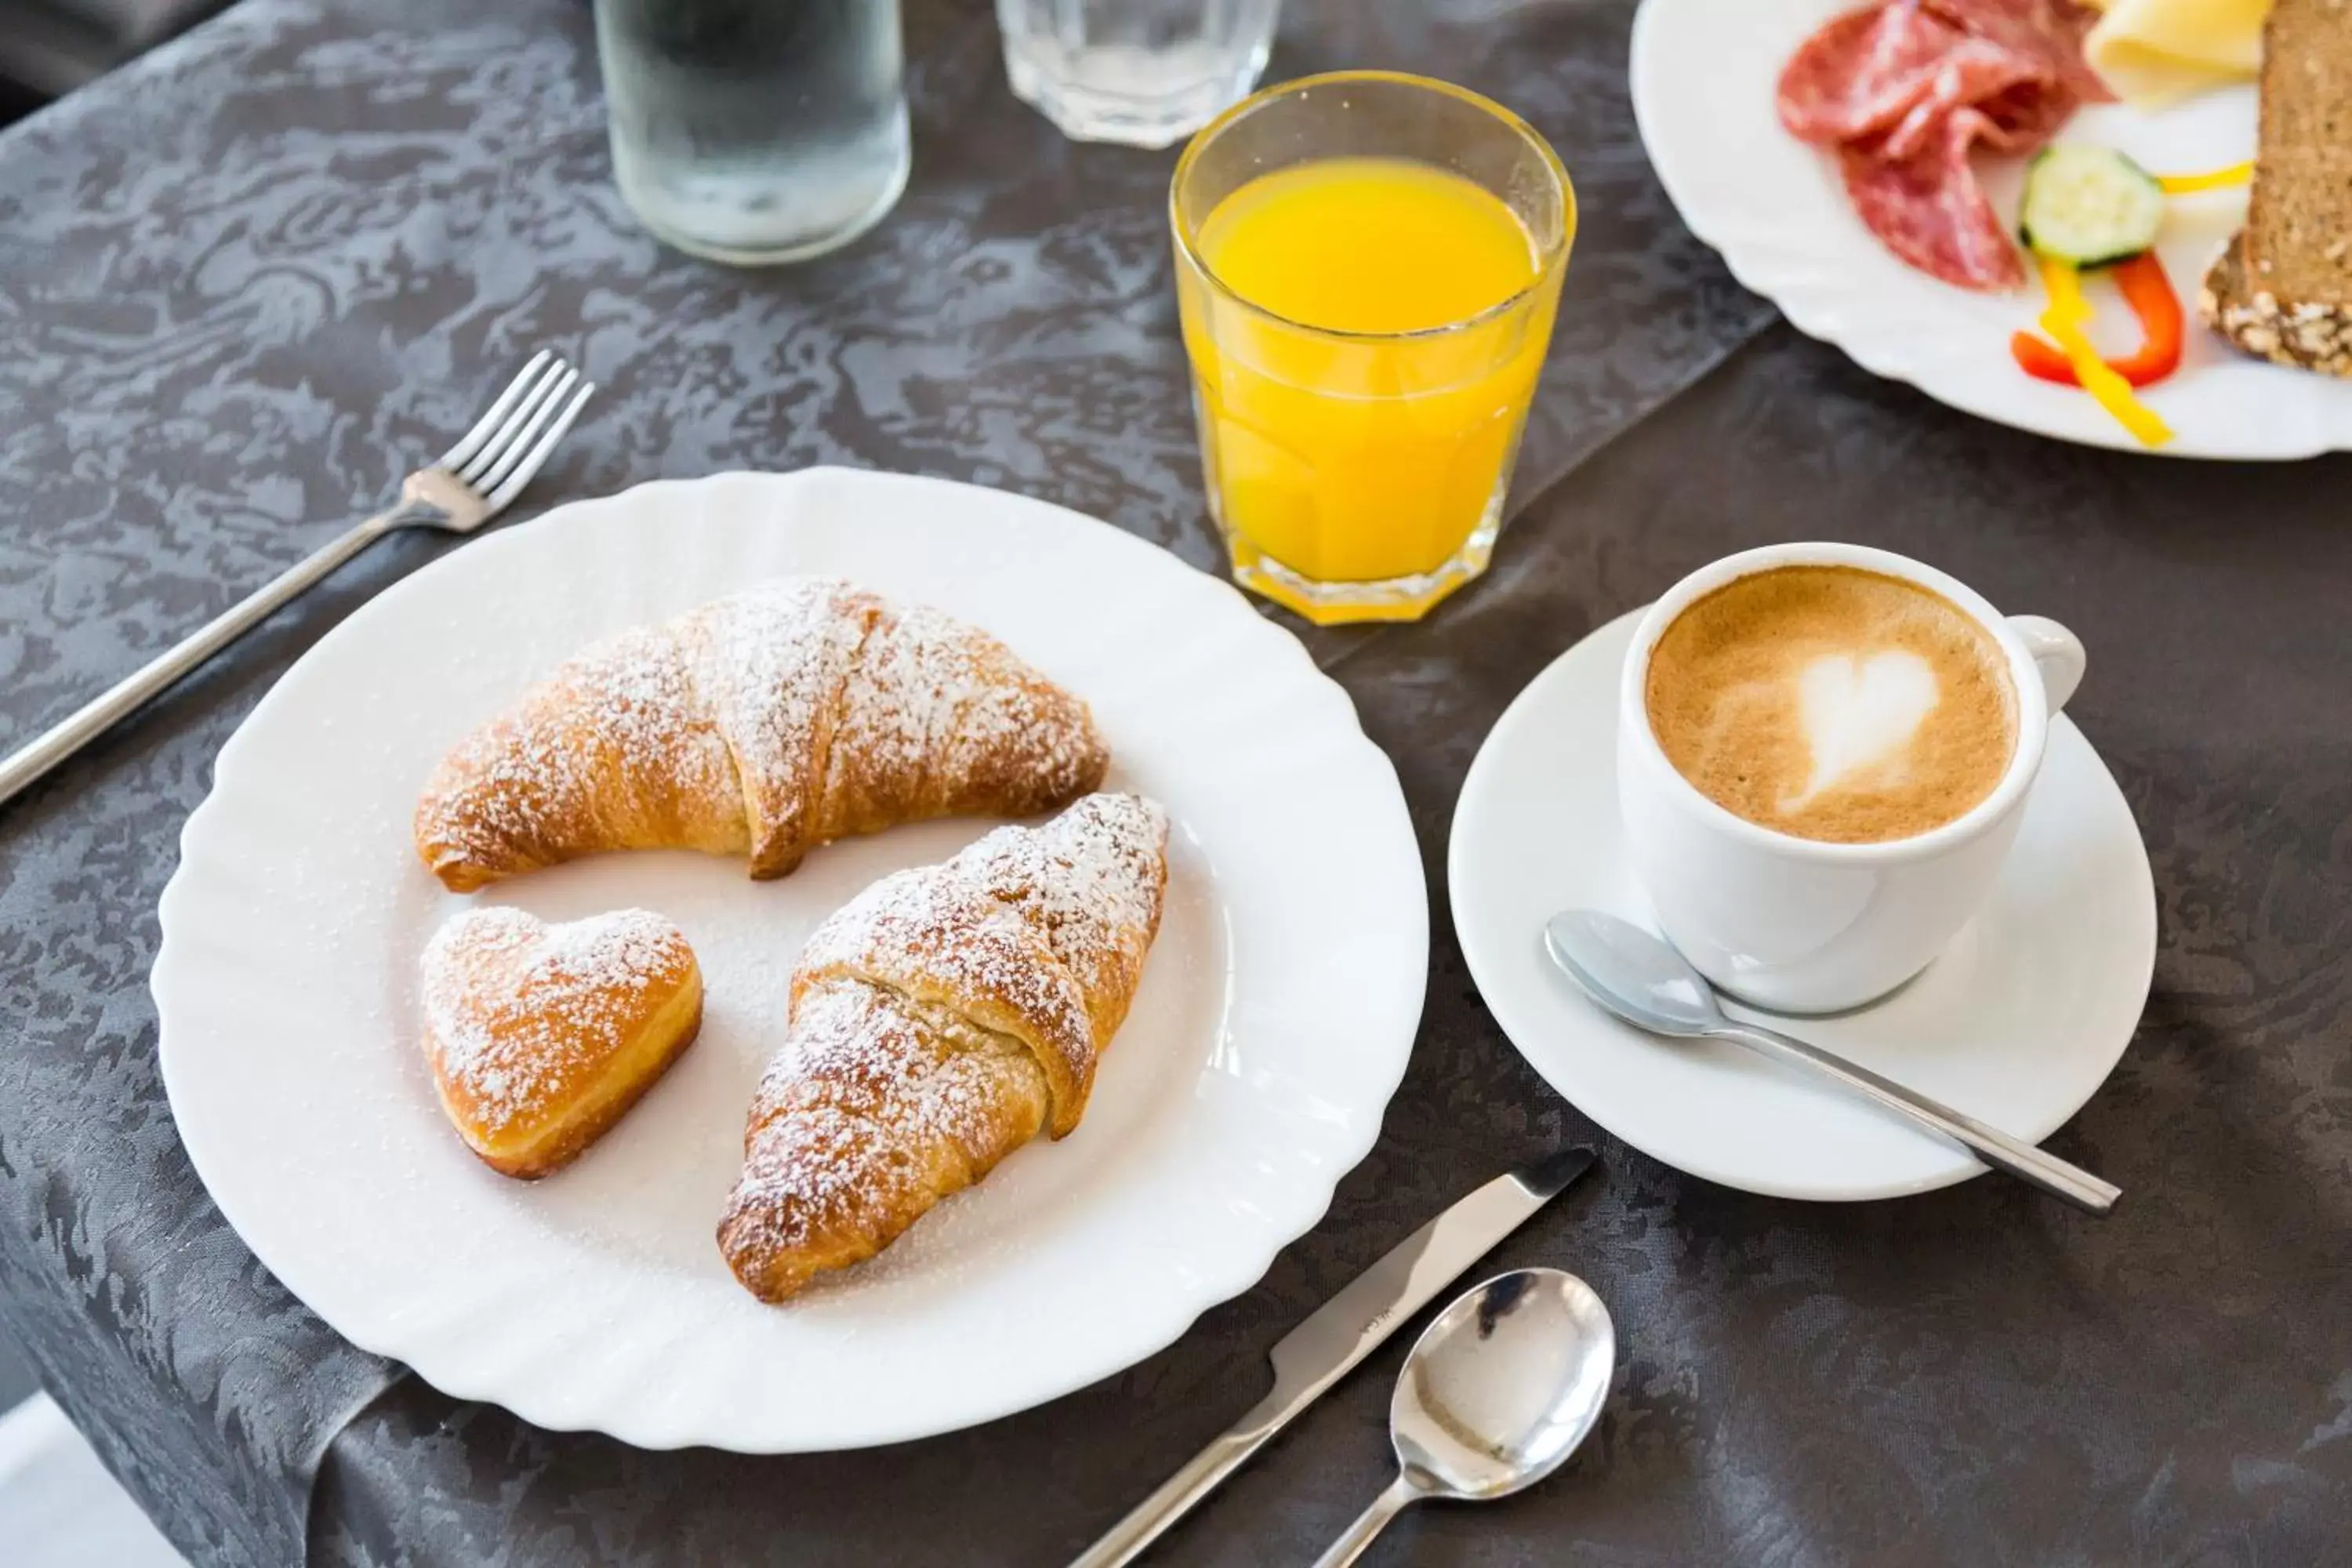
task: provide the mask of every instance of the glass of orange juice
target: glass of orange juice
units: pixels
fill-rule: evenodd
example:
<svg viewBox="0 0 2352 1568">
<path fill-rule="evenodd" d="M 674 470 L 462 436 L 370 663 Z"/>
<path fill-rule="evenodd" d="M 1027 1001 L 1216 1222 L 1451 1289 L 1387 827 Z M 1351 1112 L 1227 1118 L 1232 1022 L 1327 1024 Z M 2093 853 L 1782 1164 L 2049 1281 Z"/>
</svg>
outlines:
<svg viewBox="0 0 2352 1568">
<path fill-rule="evenodd" d="M 1319 623 L 1414 619 L 1486 566 L 1498 531 L 1508 479 L 1553 324 L 1575 224 L 1574 191 L 1558 155 L 1528 125 L 1491 100 L 1442 82 L 1391 72 L 1350 71 L 1291 80 L 1247 99 L 1199 132 L 1179 161 L 1171 192 L 1178 286 L 1209 498 L 1238 583 Z"/>
</svg>

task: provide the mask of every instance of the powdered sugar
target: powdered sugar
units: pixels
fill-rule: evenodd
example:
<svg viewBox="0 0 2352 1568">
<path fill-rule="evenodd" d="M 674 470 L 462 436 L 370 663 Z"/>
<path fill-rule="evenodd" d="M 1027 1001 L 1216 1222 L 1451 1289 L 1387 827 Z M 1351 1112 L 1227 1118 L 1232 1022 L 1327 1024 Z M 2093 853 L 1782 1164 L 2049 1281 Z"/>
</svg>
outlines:
<svg viewBox="0 0 2352 1568">
<path fill-rule="evenodd" d="M 1037 780 L 1034 805 L 1064 799 L 1099 780 L 1105 754 L 1081 704 L 1027 673 L 1000 644 L 933 608 L 906 606 L 879 624 L 862 649 L 833 754 L 835 777 L 851 763 L 870 773 L 877 765 L 913 773 L 926 769 L 941 781 L 963 780 L 982 774 L 1009 778 L 1003 759 L 1018 758 L 1020 770 Z"/>
<path fill-rule="evenodd" d="M 726 800 L 739 792 L 736 765 L 718 731 L 700 713 L 695 674 L 676 638 L 663 627 L 632 629 L 582 651 L 527 694 L 515 710 L 467 736 L 440 765 L 419 803 L 415 826 L 418 846 L 436 872 L 452 864 L 486 873 L 451 884 L 458 889 L 612 845 L 614 833 L 644 821 L 675 797 Z M 695 847 L 742 847 L 740 826 L 731 843 L 697 844 Z"/>
<path fill-rule="evenodd" d="M 444 924 L 427 945 L 422 960 L 423 1000 L 434 1063 L 444 1082 L 465 1096 L 470 1114 L 492 1133 L 541 1109 L 622 1044 L 627 1028 L 643 1018 L 645 996 L 656 984 L 674 984 L 692 959 L 683 936 L 660 914 L 633 909 L 552 925 L 522 910 L 497 907 L 468 910 Z"/>
<path fill-rule="evenodd" d="M 1097 1057 L 1122 1017 L 1159 922 L 1164 887 L 1167 816 L 1156 804 L 1130 795 L 1093 795 L 1041 828 L 1000 827 L 944 864 L 886 877 L 824 922 L 803 948 L 790 1036 L 765 1074 L 753 1107 L 745 1166 L 729 1205 L 721 1239 L 746 1279 L 764 1278 L 772 1262 L 805 1247 L 815 1258 L 847 1241 L 883 1246 L 940 1196 L 966 1186 L 1045 1127 L 1066 1131 L 1083 1109 Z M 1009 1034 L 990 1006 L 1009 1006 L 1032 1042 Z"/>
<path fill-rule="evenodd" d="M 975 1028 L 947 1011 L 860 981 L 821 983 L 803 995 L 791 1037 L 764 1074 L 752 1115 L 757 1123 L 782 1113 L 793 1117 L 792 1136 L 758 1139 L 749 1152 L 740 1195 L 759 1192 L 758 1204 L 782 1200 L 803 1206 L 803 1217 L 835 1215 L 845 1207 L 879 1206 L 898 1194 L 887 1189 L 900 1166 L 890 1152 L 906 1151 L 919 1165 L 944 1144 L 982 1170 L 1034 1135 L 1044 1121 L 1047 1094 L 1034 1061 L 1018 1042 Z"/>
<path fill-rule="evenodd" d="M 1041 829 L 1002 828 L 984 837 L 950 863 L 953 874 L 1011 907 L 1045 935 L 1058 959 L 1098 987 L 1120 969 L 1138 967 L 1157 927 L 1162 898 L 1168 820 L 1164 809 L 1149 799 L 1130 795 L 1099 795 L 1088 797 Z"/>
<path fill-rule="evenodd" d="M 951 993 L 1000 999 L 1066 1059 L 1071 1083 L 1051 1060 L 1044 1064 L 1058 1098 L 1083 1093 L 1093 1058 L 1118 1020 L 1091 1016 L 1090 994 L 1129 994 L 1157 925 L 1164 879 L 1165 812 L 1154 803 L 1130 795 L 1091 795 L 1041 828 L 1004 827 L 991 832 L 941 867 L 913 869 L 884 879 L 819 927 L 802 953 L 803 973 L 838 968 L 887 983 L 919 973 Z"/>
<path fill-rule="evenodd" d="M 879 601 L 836 579 L 788 578 L 720 599 L 690 613 L 676 625 L 692 668 L 697 697 L 727 743 L 742 780 L 755 860 L 763 859 L 773 844 L 798 844 L 807 836 L 804 816 L 819 777 L 827 721 L 881 605 Z"/>
<path fill-rule="evenodd" d="M 627 632 L 574 656 L 527 696 L 514 712 L 468 737 L 441 767 L 419 805 L 416 837 L 425 859 L 457 889 L 593 850 L 656 843 L 751 856 L 755 876 L 782 875 L 816 842 L 910 817 L 982 809 L 1020 814 L 1062 803 L 1098 783 L 1107 755 L 1084 705 L 1035 675 L 991 637 L 928 607 L 899 608 L 838 578 L 783 577 L 709 603 L 658 626 Z"/>
</svg>

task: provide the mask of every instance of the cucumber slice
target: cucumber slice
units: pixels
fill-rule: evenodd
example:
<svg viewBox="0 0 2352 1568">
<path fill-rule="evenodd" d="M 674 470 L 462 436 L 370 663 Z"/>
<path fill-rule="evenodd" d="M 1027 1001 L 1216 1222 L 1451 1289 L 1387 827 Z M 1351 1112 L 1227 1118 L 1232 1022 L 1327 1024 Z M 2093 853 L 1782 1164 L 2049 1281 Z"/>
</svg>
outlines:
<svg viewBox="0 0 2352 1568">
<path fill-rule="evenodd" d="M 2078 144 L 2048 146 L 2029 165 L 2021 210 L 2021 238 L 2035 253 L 2088 267 L 2118 261 L 2147 250 L 2154 244 L 2164 216 L 2165 197 L 2158 181 L 2126 156 L 2111 149 Z"/>
</svg>

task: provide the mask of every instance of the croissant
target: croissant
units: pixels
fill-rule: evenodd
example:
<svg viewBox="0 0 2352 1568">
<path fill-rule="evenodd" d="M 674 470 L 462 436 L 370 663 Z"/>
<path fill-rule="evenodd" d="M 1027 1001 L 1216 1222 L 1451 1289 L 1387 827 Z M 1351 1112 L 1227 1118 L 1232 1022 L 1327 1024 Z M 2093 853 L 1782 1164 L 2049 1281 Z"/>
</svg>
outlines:
<svg viewBox="0 0 2352 1568">
<path fill-rule="evenodd" d="M 1025 816 L 1065 805 L 1099 785 L 1108 759 L 1086 705 L 1028 668 L 992 637 L 932 609 L 898 606 L 838 579 L 784 578 L 710 603 L 659 626 L 632 630 L 583 651 L 447 754 L 428 782 L 415 813 L 415 841 L 425 864 L 454 892 L 603 850 L 673 847 L 749 857 L 754 879 L 788 875 L 814 846 L 898 823 L 948 815 Z"/>
<path fill-rule="evenodd" d="M 675 923 L 644 910 L 626 910 L 569 923 L 549 924 L 520 909 L 475 907 L 446 922 L 428 944 L 422 962 L 425 1058 L 445 1111 L 467 1145 L 491 1168 L 521 1179 L 541 1178 L 574 1160 L 624 1116 L 696 1038 L 701 1017 L 704 985 L 696 955 Z"/>
<path fill-rule="evenodd" d="M 1159 805 L 1135 795 L 1093 795 L 1040 828 L 1000 827 L 946 863 L 887 877 L 826 920 L 807 941 L 793 979 L 787 1038 L 765 1070 L 749 1116 L 745 1162 L 717 1232 L 722 1253 L 743 1285 L 767 1302 L 786 1300 L 821 1271 L 845 1268 L 877 1254 L 941 1200 L 971 1185 L 1042 1130 L 1059 1139 L 1079 1123 L 1100 1055 L 1125 1016 L 1159 924 L 1166 876 L 1167 817 Z"/>
</svg>

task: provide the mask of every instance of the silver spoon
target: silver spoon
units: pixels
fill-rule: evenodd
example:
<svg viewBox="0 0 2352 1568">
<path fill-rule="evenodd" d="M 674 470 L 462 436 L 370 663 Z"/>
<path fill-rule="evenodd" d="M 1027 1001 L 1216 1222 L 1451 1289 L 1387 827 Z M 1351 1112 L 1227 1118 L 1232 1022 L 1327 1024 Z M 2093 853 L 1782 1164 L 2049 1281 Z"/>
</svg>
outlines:
<svg viewBox="0 0 2352 1568">
<path fill-rule="evenodd" d="M 1668 942 L 1625 921 L 1594 910 L 1573 910 L 1556 914 L 1545 926 L 1545 942 L 1551 958 L 1596 1004 L 1637 1027 L 1669 1037 L 1714 1037 L 1737 1042 L 1780 1063 L 1810 1069 L 1966 1146 L 1990 1165 L 2096 1215 L 2107 1214 L 2121 1195 L 2121 1188 L 1812 1044 L 1725 1016 L 1706 981 Z"/>
<path fill-rule="evenodd" d="M 1581 1279 L 1554 1268 L 1528 1268 L 1501 1275 L 1456 1298 L 1423 1333 L 1405 1362 L 1391 1404 L 1391 1436 L 1402 1473 L 1320 1557 L 1315 1568 L 1345 1568 L 1405 1506 L 1428 1498 L 1483 1501 L 1514 1493 L 1545 1478 L 1565 1462 L 1597 1423 L 1612 1377 L 1614 1330 L 1603 1302 Z"/>
</svg>

